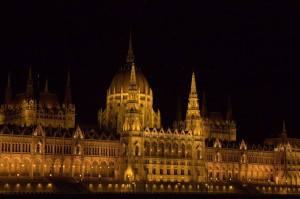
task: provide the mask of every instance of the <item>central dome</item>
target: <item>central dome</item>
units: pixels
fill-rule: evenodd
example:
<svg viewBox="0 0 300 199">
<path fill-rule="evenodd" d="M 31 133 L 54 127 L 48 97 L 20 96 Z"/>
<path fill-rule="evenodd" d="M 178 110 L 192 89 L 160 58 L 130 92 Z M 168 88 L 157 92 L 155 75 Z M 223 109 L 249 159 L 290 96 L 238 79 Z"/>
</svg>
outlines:
<svg viewBox="0 0 300 199">
<path fill-rule="evenodd" d="M 127 93 L 129 89 L 130 77 L 131 72 L 128 68 L 128 70 L 120 70 L 114 77 L 110 86 L 111 92 L 116 93 L 121 93 L 122 88 L 123 89 L 123 93 Z M 149 94 L 150 92 L 150 87 L 145 77 L 141 72 L 142 71 L 136 71 L 136 76 L 137 86 L 141 94 Z"/>
</svg>

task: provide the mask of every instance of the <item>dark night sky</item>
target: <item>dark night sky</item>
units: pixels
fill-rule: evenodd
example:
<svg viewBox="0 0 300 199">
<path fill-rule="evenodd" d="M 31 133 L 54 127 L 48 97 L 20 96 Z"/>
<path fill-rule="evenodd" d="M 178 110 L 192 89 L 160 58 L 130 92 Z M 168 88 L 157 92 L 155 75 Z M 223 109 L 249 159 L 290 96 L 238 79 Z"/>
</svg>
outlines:
<svg viewBox="0 0 300 199">
<path fill-rule="evenodd" d="M 29 65 L 31 64 L 37 89 L 37 76 L 39 72 L 41 91 L 47 73 L 50 91 L 57 93 L 62 101 L 64 92 L 67 70 L 71 71 L 73 99 L 77 107 L 77 123 L 96 124 L 98 107 L 105 107 L 106 90 L 119 67 L 124 65 L 128 46 L 129 27 L 132 27 L 134 53 L 136 65 L 141 68 L 154 92 L 154 109 L 161 108 L 163 127 L 171 126 L 171 122 L 175 117 L 178 95 L 180 97 L 185 114 L 192 70 L 194 69 L 196 75 L 199 98 L 202 98 L 202 90 L 206 89 L 207 101 L 209 111 L 221 111 L 225 113 L 228 93 L 231 94 L 233 109 L 238 129 L 238 137 L 253 141 L 277 134 L 281 131 L 282 120 L 286 121 L 288 134 L 295 137 L 300 137 L 300 89 L 300 4 L 295 1 L 283 1 L 279 4 L 272 1 L 144 1 L 96 1 L 88 3 L 77 1 L 70 3 L 47 3 L 43 2 L 25 3 L 14 1 L 1 1 L 0 6 L 0 90 L 0 98 L 3 99 L 6 78 L 10 70 L 13 90 L 14 94 L 21 92 L 25 89 Z"/>
</svg>

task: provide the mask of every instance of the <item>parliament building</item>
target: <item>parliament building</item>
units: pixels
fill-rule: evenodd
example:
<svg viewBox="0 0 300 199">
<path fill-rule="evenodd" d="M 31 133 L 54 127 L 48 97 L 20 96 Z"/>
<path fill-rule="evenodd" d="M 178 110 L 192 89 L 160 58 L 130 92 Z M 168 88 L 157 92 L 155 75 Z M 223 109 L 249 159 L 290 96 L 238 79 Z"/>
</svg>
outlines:
<svg viewBox="0 0 300 199">
<path fill-rule="evenodd" d="M 196 75 L 192 72 L 190 87 L 185 89 L 189 96 L 185 118 L 174 122 L 174 128 L 162 129 L 160 110 L 153 110 L 153 92 L 146 78 L 135 65 L 133 51 L 130 37 L 126 63 L 113 78 L 110 86 L 107 90 L 106 106 L 98 111 L 98 125 L 94 128 L 83 128 L 75 122 L 76 112 L 75 105 L 72 99 L 70 74 L 66 75 L 65 97 L 63 102 L 59 102 L 56 94 L 49 92 L 47 78 L 44 90 L 36 94 L 34 90 L 31 68 L 29 70 L 27 85 L 22 93 L 12 96 L 10 76 L 8 76 L 5 97 L 0 109 L 0 177 L 1 181 L 18 180 L 31 182 L 61 179 L 88 182 L 115 183 L 113 184 L 127 183 L 132 184 L 139 191 L 139 184 L 143 184 L 142 189 L 148 189 L 150 185 L 153 191 L 163 185 L 168 190 L 167 183 L 182 188 L 186 185 L 186 190 L 200 190 L 199 186 L 208 186 L 213 183 L 227 183 L 234 182 L 242 184 L 251 184 L 270 185 L 274 187 L 282 185 L 296 187 L 300 184 L 300 139 L 288 138 L 284 124 L 281 135 L 276 138 L 269 138 L 262 144 L 250 145 L 245 141 L 236 139 L 236 126 L 229 98 L 226 113 L 208 112 L 204 93 L 200 102 L 196 84 Z"/>
</svg>

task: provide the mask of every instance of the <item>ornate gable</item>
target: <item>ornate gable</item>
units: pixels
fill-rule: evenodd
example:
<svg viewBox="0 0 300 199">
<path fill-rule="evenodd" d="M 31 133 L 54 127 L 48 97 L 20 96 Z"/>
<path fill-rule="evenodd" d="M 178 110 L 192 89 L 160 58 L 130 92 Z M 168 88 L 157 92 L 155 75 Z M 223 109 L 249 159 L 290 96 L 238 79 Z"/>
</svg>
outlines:
<svg viewBox="0 0 300 199">
<path fill-rule="evenodd" d="M 78 126 L 75 131 L 73 135 L 73 138 L 78 139 L 84 139 L 84 136 L 79 126 Z"/>
<path fill-rule="evenodd" d="M 45 136 L 45 133 L 41 125 L 42 124 L 38 124 L 34 131 L 33 132 L 33 136 Z"/>
</svg>

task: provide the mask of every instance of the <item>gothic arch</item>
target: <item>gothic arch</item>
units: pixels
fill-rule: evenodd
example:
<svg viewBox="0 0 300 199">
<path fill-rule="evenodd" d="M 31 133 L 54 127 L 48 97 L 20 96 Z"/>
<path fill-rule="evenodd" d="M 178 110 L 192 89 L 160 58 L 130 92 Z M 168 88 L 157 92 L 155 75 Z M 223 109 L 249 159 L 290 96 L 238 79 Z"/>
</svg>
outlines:
<svg viewBox="0 0 300 199">
<path fill-rule="evenodd" d="M 136 143 L 134 150 L 134 154 L 135 156 L 139 156 L 140 154 L 140 146 L 137 144 Z"/>
<path fill-rule="evenodd" d="M 83 166 L 84 172 L 84 177 L 90 177 L 91 173 L 91 165 L 92 167 L 91 162 L 89 159 L 86 159 L 84 162 Z"/>
<path fill-rule="evenodd" d="M 29 176 L 30 174 L 32 164 L 29 158 L 28 157 L 24 157 L 26 158 L 22 159 L 22 165 L 21 172 L 21 176 Z"/>
<path fill-rule="evenodd" d="M 100 166 L 99 161 L 95 160 L 92 162 L 91 176 L 94 177 L 99 177 L 100 171 Z"/>
<path fill-rule="evenodd" d="M 186 157 L 188 158 L 192 158 L 192 146 L 189 142 L 187 145 Z"/>
<path fill-rule="evenodd" d="M 43 165 L 42 164 L 42 160 L 41 158 L 37 158 L 37 160 L 36 158 L 33 164 L 33 176 L 36 177 L 41 177 Z"/>
<path fill-rule="evenodd" d="M 167 156 L 171 157 L 172 155 L 172 145 L 170 141 L 167 141 L 166 143 L 166 147 L 165 151 Z"/>
<path fill-rule="evenodd" d="M 151 156 L 157 156 L 157 151 L 158 145 L 157 147 L 157 142 L 153 140 L 151 143 L 151 147 L 150 152 L 151 150 Z"/>
<path fill-rule="evenodd" d="M 149 156 L 150 154 L 150 143 L 147 139 L 144 143 L 144 152 L 145 156 Z"/>
<path fill-rule="evenodd" d="M 62 168 L 63 170 L 62 164 L 62 160 L 60 158 L 56 158 L 53 165 L 53 176 L 61 176 L 62 174 Z"/>
<path fill-rule="evenodd" d="M 108 161 L 102 160 L 100 164 L 100 174 L 101 178 L 106 177 L 108 177 L 108 168 L 109 166 L 107 162 Z"/>
<path fill-rule="evenodd" d="M 158 144 L 158 156 L 162 156 L 162 158 L 165 154 L 165 144 L 161 139 Z"/>
<path fill-rule="evenodd" d="M 73 167 L 74 177 L 81 177 L 81 160 L 79 159 L 75 159 L 73 165 Z"/>
<path fill-rule="evenodd" d="M 14 157 L 13 159 L 12 157 L 10 164 L 11 164 L 10 171 L 11 176 L 17 176 L 17 173 L 18 175 L 21 169 L 21 162 L 20 158 L 16 157 Z"/>
<path fill-rule="evenodd" d="M 5 156 L 2 158 L 1 157 L 1 161 L 0 164 L 1 162 L 0 169 L 0 175 L 3 176 L 8 175 L 9 171 L 10 160 L 9 157 Z"/>
<path fill-rule="evenodd" d="M 179 147 L 177 142 L 175 141 L 173 144 L 173 150 L 172 150 L 174 158 L 175 157 L 177 157 L 179 153 Z"/>
<path fill-rule="evenodd" d="M 63 172 L 64 176 L 66 176 L 70 177 L 71 175 L 71 160 L 72 159 L 68 158 L 64 160 L 63 163 Z"/>
<path fill-rule="evenodd" d="M 181 151 L 182 157 L 185 157 L 186 153 L 187 153 L 186 148 L 186 146 L 184 142 L 182 142 L 181 145 Z"/>
</svg>

